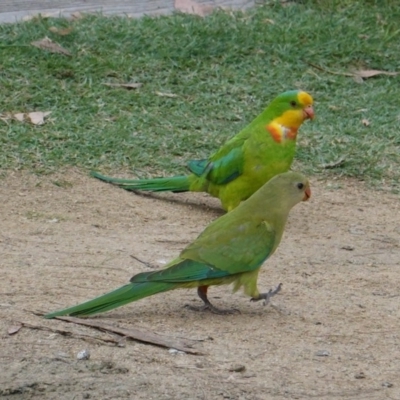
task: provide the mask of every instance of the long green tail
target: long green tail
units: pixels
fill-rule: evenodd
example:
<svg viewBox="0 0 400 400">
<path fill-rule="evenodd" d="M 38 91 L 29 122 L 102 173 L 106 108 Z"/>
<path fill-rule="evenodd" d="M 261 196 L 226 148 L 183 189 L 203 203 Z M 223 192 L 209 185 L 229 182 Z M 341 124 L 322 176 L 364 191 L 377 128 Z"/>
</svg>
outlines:
<svg viewBox="0 0 400 400">
<path fill-rule="evenodd" d="M 127 190 L 133 191 L 134 190 L 150 191 L 157 192 L 161 191 L 184 192 L 190 190 L 190 180 L 189 176 L 178 176 L 163 178 L 146 179 L 138 180 L 133 180 L 114 178 L 106 176 L 92 170 L 90 174 L 93 177 L 101 180 L 121 187 Z"/>
<path fill-rule="evenodd" d="M 124 286 L 113 291 L 81 304 L 65 309 L 46 314 L 44 317 L 50 319 L 55 317 L 68 315 L 73 316 L 85 316 L 105 312 L 151 295 L 162 292 L 174 289 L 178 285 L 161 282 L 145 282 L 143 283 L 131 283 Z"/>
</svg>

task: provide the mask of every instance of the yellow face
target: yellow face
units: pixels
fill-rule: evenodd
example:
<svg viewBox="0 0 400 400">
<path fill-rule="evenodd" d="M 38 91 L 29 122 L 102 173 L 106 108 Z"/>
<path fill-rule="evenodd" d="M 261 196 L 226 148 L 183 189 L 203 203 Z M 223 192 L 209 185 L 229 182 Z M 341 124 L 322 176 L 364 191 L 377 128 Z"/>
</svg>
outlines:
<svg viewBox="0 0 400 400">
<path fill-rule="evenodd" d="M 306 92 L 302 91 L 298 93 L 298 100 L 304 107 L 308 106 L 313 105 L 313 99 L 311 95 Z"/>
<path fill-rule="evenodd" d="M 297 103 L 293 101 L 293 108 L 286 111 L 279 117 L 274 119 L 266 128 L 271 134 L 274 140 L 279 143 L 287 139 L 295 139 L 297 135 L 297 130 L 306 119 L 314 119 L 313 100 L 311 95 L 303 91 L 300 91 L 297 96 Z"/>
<path fill-rule="evenodd" d="M 275 122 L 287 128 L 297 130 L 303 122 L 307 119 L 314 119 L 313 100 L 311 95 L 304 91 L 300 91 L 297 96 L 300 107 L 289 110 L 285 112 L 279 117 L 275 119 Z"/>
</svg>

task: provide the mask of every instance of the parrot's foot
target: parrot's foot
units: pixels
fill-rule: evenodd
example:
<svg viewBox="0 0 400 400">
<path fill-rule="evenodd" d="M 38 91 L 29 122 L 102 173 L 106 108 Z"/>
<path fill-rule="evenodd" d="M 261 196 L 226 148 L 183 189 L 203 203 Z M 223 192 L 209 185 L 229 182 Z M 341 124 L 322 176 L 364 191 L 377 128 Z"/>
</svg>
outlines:
<svg viewBox="0 0 400 400">
<path fill-rule="evenodd" d="M 271 289 L 266 293 L 260 293 L 258 297 L 254 298 L 254 297 L 249 300 L 254 302 L 257 301 L 264 300 L 264 305 L 267 305 L 270 301 L 271 297 L 272 297 L 279 293 L 281 289 L 282 285 L 282 283 L 280 283 L 276 288 L 272 289 Z"/>
<path fill-rule="evenodd" d="M 208 300 L 207 293 L 208 286 L 200 286 L 197 291 L 199 296 L 204 303 L 204 305 L 199 307 L 188 305 L 186 305 L 186 307 L 192 310 L 197 311 L 206 311 L 206 310 L 216 314 L 223 315 L 225 315 L 239 313 L 241 312 L 237 309 L 220 309 L 211 304 L 212 303 Z"/>
</svg>

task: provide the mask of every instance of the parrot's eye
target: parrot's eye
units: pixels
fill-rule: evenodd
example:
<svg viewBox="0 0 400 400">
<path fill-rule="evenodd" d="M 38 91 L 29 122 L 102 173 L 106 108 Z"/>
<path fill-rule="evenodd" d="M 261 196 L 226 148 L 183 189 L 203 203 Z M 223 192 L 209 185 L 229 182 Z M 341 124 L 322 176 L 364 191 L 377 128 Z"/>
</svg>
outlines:
<svg viewBox="0 0 400 400">
<path fill-rule="evenodd" d="M 292 107 L 296 107 L 297 105 L 296 100 L 295 102 L 294 100 L 290 102 L 290 104 Z"/>
<path fill-rule="evenodd" d="M 304 188 L 304 184 L 302 183 L 298 183 L 297 185 L 298 189 L 302 190 Z"/>
</svg>

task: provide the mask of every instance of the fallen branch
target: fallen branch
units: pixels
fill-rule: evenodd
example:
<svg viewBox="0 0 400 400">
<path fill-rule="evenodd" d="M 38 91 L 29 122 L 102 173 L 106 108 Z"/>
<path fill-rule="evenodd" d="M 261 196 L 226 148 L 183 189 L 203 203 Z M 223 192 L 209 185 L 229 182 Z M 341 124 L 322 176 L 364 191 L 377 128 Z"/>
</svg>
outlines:
<svg viewBox="0 0 400 400">
<path fill-rule="evenodd" d="M 142 84 L 137 82 L 134 82 L 130 83 L 104 83 L 102 84 L 111 87 L 120 87 L 128 89 L 136 89 L 141 87 L 142 85 Z"/>
<path fill-rule="evenodd" d="M 39 330 L 46 331 L 59 334 L 64 336 L 80 338 L 80 339 L 94 341 L 92 340 L 99 341 L 100 341 L 108 343 L 112 343 L 118 345 L 120 344 L 120 340 L 118 340 L 110 338 L 100 338 L 88 335 L 80 334 L 75 333 L 70 331 L 60 329 L 56 329 L 45 326 L 39 325 L 35 325 L 23 322 L 19 322 L 22 326 L 27 328 Z"/>
<path fill-rule="evenodd" d="M 71 317 L 55 317 L 55 319 L 86 326 L 98 329 L 102 331 L 115 333 L 131 339 L 145 343 L 156 345 L 161 347 L 172 348 L 191 354 L 198 355 L 203 355 L 204 353 L 192 348 L 192 344 L 188 342 L 188 339 L 182 340 L 170 338 L 166 338 L 154 332 L 144 331 L 134 328 L 124 328 L 116 327 L 97 321 L 86 318 L 86 319 Z M 37 313 L 33 314 L 42 316 L 44 314 Z M 121 342 L 116 340 L 117 344 Z"/>
<path fill-rule="evenodd" d="M 312 62 L 305 61 L 307 64 L 319 70 L 335 75 L 344 76 L 353 77 L 356 75 L 352 73 L 342 72 L 333 71 L 322 67 L 316 64 L 310 63 Z"/>
</svg>

